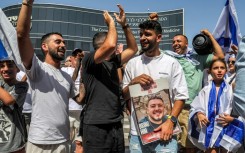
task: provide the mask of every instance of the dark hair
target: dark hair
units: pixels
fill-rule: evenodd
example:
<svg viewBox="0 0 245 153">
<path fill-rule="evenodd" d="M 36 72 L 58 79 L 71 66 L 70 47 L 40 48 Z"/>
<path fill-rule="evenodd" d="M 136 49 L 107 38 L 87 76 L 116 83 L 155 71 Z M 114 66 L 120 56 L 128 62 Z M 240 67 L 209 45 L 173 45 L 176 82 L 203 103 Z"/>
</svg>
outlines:
<svg viewBox="0 0 245 153">
<path fill-rule="evenodd" d="M 225 66 L 225 67 L 227 71 L 227 66 L 225 60 L 221 59 L 215 59 L 217 60 L 212 60 L 209 66 L 209 71 L 211 71 L 212 67 L 216 61 L 217 63 L 218 61 L 223 63 Z"/>
<path fill-rule="evenodd" d="M 63 37 L 61 33 L 55 32 L 52 32 L 48 33 L 42 36 L 41 41 L 41 43 L 45 42 L 51 35 L 58 35 L 62 37 Z"/>
<path fill-rule="evenodd" d="M 159 22 L 154 20 L 147 20 L 142 23 L 140 23 L 139 28 L 141 29 L 145 29 L 149 30 L 150 29 L 154 30 L 157 34 L 162 34 L 162 28 Z"/>
<path fill-rule="evenodd" d="M 71 55 L 74 57 L 76 57 L 78 53 L 82 53 L 83 51 L 83 50 L 79 48 L 75 48 L 72 53 Z"/>
<path fill-rule="evenodd" d="M 175 34 L 173 38 L 177 36 L 183 36 L 186 40 L 188 44 L 188 37 L 187 39 L 186 35 L 182 34 L 176 34 L 176 36 Z"/>
<path fill-rule="evenodd" d="M 147 107 L 148 105 L 151 100 L 158 99 L 162 101 L 164 104 L 164 102 L 161 96 L 159 95 L 150 95 L 148 100 L 146 104 Z"/>
<path fill-rule="evenodd" d="M 97 50 L 100 46 L 99 42 L 104 41 L 107 35 L 107 32 L 98 32 L 100 33 L 96 33 L 93 37 L 93 46 L 94 50 Z"/>
<path fill-rule="evenodd" d="M 8 63 L 12 63 L 16 65 L 14 61 L 15 60 L 11 60 L 9 59 L 7 60 L 0 60 L 0 63 L 6 63 L 4 62 Z"/>
</svg>

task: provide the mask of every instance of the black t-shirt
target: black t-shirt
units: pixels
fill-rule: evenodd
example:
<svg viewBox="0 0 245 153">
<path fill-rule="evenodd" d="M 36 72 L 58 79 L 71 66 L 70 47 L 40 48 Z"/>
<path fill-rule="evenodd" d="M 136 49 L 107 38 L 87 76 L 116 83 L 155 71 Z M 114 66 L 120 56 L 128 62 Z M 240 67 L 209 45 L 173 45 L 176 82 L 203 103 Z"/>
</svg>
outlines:
<svg viewBox="0 0 245 153">
<path fill-rule="evenodd" d="M 82 64 L 83 64 L 83 70 L 82 77 L 84 85 L 86 90 L 85 103 L 87 104 L 84 119 L 84 124 L 108 124 L 117 122 L 122 119 L 122 112 L 120 100 L 119 84 L 119 80 L 117 70 L 121 65 L 121 55 L 116 55 L 112 57 L 110 61 L 104 61 L 98 64 L 95 63 L 94 58 L 95 52 L 88 54 L 84 57 Z"/>
</svg>

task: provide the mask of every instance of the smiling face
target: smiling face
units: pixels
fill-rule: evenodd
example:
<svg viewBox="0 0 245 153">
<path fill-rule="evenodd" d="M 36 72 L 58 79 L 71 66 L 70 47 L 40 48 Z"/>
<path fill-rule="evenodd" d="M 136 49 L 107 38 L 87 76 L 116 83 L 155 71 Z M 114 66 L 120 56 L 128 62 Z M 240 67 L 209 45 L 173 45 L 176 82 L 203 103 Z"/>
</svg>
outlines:
<svg viewBox="0 0 245 153">
<path fill-rule="evenodd" d="M 174 37 L 172 41 L 172 47 L 174 51 L 175 52 L 177 52 L 175 53 L 182 55 L 180 54 L 185 54 L 187 50 L 188 44 L 188 40 L 182 35 L 178 35 Z"/>
<path fill-rule="evenodd" d="M 162 122 L 163 117 L 164 115 L 164 111 L 165 109 L 164 104 L 162 99 L 153 99 L 149 100 L 149 101 L 147 105 L 147 112 L 149 119 L 152 123 L 159 124 L 163 123 Z"/>
<path fill-rule="evenodd" d="M 156 51 L 158 48 L 159 44 L 161 40 L 162 35 L 160 34 L 156 34 L 156 32 L 154 30 L 150 29 L 141 29 L 140 32 L 140 42 L 143 53 L 144 51 L 149 57 L 151 53 Z"/>
<path fill-rule="evenodd" d="M 217 60 L 215 61 L 211 64 L 211 68 L 209 69 L 210 73 L 211 74 L 214 81 L 214 82 L 219 83 L 221 83 L 223 81 L 224 77 L 225 73 L 226 75 L 227 69 L 225 62 L 220 60 Z"/>
<path fill-rule="evenodd" d="M 228 69 L 230 73 L 234 73 L 235 71 L 235 64 L 236 58 L 234 57 L 230 57 L 227 62 L 228 66 Z"/>
<path fill-rule="evenodd" d="M 57 34 L 52 34 L 54 35 L 50 35 L 49 38 L 42 43 L 42 49 L 45 53 L 46 54 L 47 54 L 52 57 L 53 60 L 60 61 L 64 60 L 65 56 L 66 48 L 64 39 L 59 35 Z"/>
<path fill-rule="evenodd" d="M 16 81 L 16 75 L 19 71 L 19 70 L 13 61 L 9 60 L 5 61 L 0 61 L 0 73 L 2 77 L 5 82 L 11 82 Z"/>
<path fill-rule="evenodd" d="M 141 30 L 140 31 L 140 40 L 141 46 L 143 51 L 149 51 L 153 50 L 154 46 L 155 43 L 156 45 L 156 34 L 153 30 L 149 30 L 143 29 Z"/>
</svg>

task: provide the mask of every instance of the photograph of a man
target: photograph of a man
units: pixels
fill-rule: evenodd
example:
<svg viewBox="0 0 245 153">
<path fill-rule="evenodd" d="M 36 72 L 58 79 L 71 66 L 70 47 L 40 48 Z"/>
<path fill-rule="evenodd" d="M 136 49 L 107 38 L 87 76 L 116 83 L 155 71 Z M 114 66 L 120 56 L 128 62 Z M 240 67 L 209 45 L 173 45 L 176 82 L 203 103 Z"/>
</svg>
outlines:
<svg viewBox="0 0 245 153">
<path fill-rule="evenodd" d="M 148 116 L 149 121 L 153 124 L 154 124 L 158 125 L 162 123 L 163 115 L 164 117 L 164 112 L 165 108 L 164 103 L 162 99 L 158 97 L 155 97 L 149 100 L 147 105 L 146 106 L 147 110 L 146 112 Z"/>
<path fill-rule="evenodd" d="M 165 107 L 163 99 L 160 97 L 154 96 L 150 98 L 146 104 L 146 112 L 147 116 L 146 116 L 142 119 L 141 119 L 139 123 L 145 123 L 149 122 L 148 124 L 149 126 L 147 128 L 147 133 L 150 132 L 151 132 L 156 128 L 163 123 L 163 119 L 166 112 L 165 109 Z"/>
<path fill-rule="evenodd" d="M 162 96 L 150 96 L 148 100 L 145 105 L 146 109 L 146 116 L 142 119 L 139 122 L 139 126 L 141 135 L 143 139 L 147 144 L 148 141 L 148 143 L 156 140 L 160 138 L 159 132 L 154 132 L 154 128 L 155 129 L 159 126 L 166 120 L 164 116 L 166 115 L 167 111 L 165 108 L 165 105 L 163 99 L 160 97 Z"/>
</svg>

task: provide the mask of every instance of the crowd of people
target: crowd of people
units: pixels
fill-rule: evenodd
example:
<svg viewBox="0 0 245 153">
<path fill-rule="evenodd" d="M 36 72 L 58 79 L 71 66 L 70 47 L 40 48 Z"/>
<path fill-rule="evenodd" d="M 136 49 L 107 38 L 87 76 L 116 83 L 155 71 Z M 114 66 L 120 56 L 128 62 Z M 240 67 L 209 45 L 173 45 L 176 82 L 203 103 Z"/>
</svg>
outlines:
<svg viewBox="0 0 245 153">
<path fill-rule="evenodd" d="M 75 48 L 70 56 L 66 56 L 66 44 L 62 34 L 55 32 L 47 33 L 41 37 L 41 49 L 45 56 L 44 61 L 40 61 L 35 54 L 30 37 L 30 26 L 32 7 L 34 0 L 23 0 L 18 19 L 17 28 L 17 36 L 19 51 L 18 55 L 13 51 L 14 56 L 20 55 L 21 60 L 24 67 L 22 72 L 17 66 L 16 61 L 6 58 L 0 60 L 0 138 L 0 152 L 7 153 L 70 153 L 74 145 L 76 153 L 125 153 L 123 126 L 123 112 L 127 110 L 130 120 L 129 147 L 131 153 L 169 152 L 174 153 L 181 152 L 188 153 L 205 152 L 210 153 L 243 151 L 244 131 L 245 124 L 243 107 L 245 102 L 243 81 L 244 71 L 244 38 L 239 46 L 231 45 L 233 50 L 225 55 L 222 49 L 210 32 L 206 29 L 200 31 L 211 40 L 212 46 L 206 55 L 197 54 L 194 50 L 188 50 L 188 38 L 182 34 L 175 35 L 172 39 L 172 50 L 161 50 L 159 45 L 162 40 L 162 26 L 158 21 L 157 13 L 150 14 L 149 19 L 139 24 L 141 50 L 139 50 L 134 36 L 127 21 L 123 7 L 118 4 L 119 13 L 114 13 L 116 21 L 107 11 L 103 11 L 103 17 L 108 28 L 108 32 L 99 32 L 94 35 L 92 45 L 95 50 L 85 54 L 82 49 Z M 164 117 L 165 106 L 161 97 L 151 97 L 146 106 L 148 116 L 143 119 L 149 121 L 154 124 L 153 131 L 160 132 L 159 140 L 143 145 L 135 123 L 135 107 L 131 104 L 129 87 L 138 84 L 143 87 L 152 85 L 155 79 L 167 78 L 168 82 L 172 109 L 168 115 Z M 125 50 L 122 44 L 118 45 L 115 22 L 121 26 L 126 39 Z M 178 123 L 181 128 L 182 132 L 176 135 L 172 132 Z"/>
</svg>

